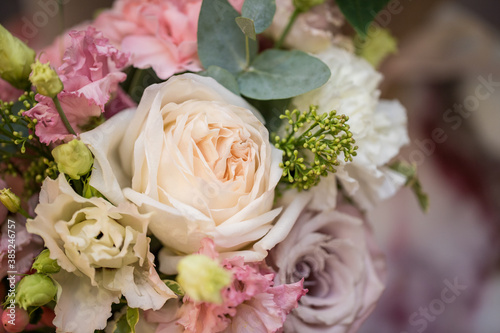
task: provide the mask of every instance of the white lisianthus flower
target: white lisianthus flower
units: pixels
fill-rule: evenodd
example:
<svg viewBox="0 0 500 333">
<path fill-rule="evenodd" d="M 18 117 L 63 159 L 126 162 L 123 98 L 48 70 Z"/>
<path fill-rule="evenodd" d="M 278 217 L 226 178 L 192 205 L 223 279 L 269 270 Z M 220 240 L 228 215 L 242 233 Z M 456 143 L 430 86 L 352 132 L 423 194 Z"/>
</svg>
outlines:
<svg viewBox="0 0 500 333">
<path fill-rule="evenodd" d="M 271 240 L 265 238 L 281 209 L 273 209 L 274 190 L 281 176 L 282 153 L 270 144 L 267 130 L 260 119 L 260 115 L 242 98 L 232 93 L 211 78 L 190 74 L 171 77 L 167 82 L 147 88 L 137 110 L 122 112 L 95 129 L 81 135 L 82 141 L 86 143 L 95 156 L 94 170 L 90 184 L 100 191 L 108 199 L 115 203 L 128 199 L 140 207 L 141 212 L 153 212 L 152 221 L 149 226 L 150 230 L 165 245 L 162 255 L 180 255 L 194 253 L 199 249 L 201 239 L 208 237 L 213 239 L 220 254 L 246 249 L 237 253 L 245 256 L 247 260 L 262 260 L 279 239 Z M 251 245 L 263 237 L 270 247 L 266 249 Z"/>
<path fill-rule="evenodd" d="M 139 213 L 136 206 L 125 202 L 116 207 L 102 198 L 95 197 L 88 199 L 79 196 L 67 182 L 65 176 L 61 174 L 56 180 L 47 179 L 42 186 L 39 204 L 35 210 L 37 217 L 27 222 L 27 230 L 42 237 L 46 246 L 50 251 L 50 255 L 62 268 L 60 272 L 52 276 L 59 286 L 54 324 L 63 332 L 85 333 L 104 328 L 108 319 L 111 315 L 111 305 L 118 302 L 122 295 L 126 298 L 129 307 L 145 309 L 160 309 L 167 300 L 176 296 L 160 279 L 153 265 L 154 256 L 149 251 L 149 239 L 146 234 L 150 216 Z"/>
<path fill-rule="evenodd" d="M 351 163 L 344 163 L 337 167 L 337 173 L 330 175 L 322 180 L 318 186 L 312 189 L 316 198 L 312 201 L 313 208 L 319 210 L 334 209 L 336 202 L 338 180 L 349 196 L 350 195 L 365 210 L 373 207 L 375 203 L 391 196 L 404 184 L 406 178 L 385 166 L 389 161 L 397 155 L 401 147 L 409 142 L 406 126 L 406 112 L 403 106 L 397 101 L 379 101 L 380 92 L 377 88 L 382 77 L 368 62 L 346 51 L 336 48 L 331 48 L 316 56 L 329 66 L 332 74 L 328 82 L 323 86 L 293 99 L 292 104 L 300 110 L 307 110 L 310 105 L 318 105 L 318 114 L 335 110 L 350 117 L 348 123 L 358 146 L 357 155 Z"/>
<path fill-rule="evenodd" d="M 384 288 L 385 262 L 384 257 L 375 245 L 373 235 L 357 210 L 350 206 L 343 205 L 333 211 L 315 212 L 309 205 L 303 210 L 288 236 L 269 253 L 268 261 L 278 270 L 275 280 L 276 285 L 293 283 L 304 279 L 304 287 L 310 291 L 300 299 L 298 307 L 289 314 L 284 324 L 284 332 L 308 332 L 355 333 L 374 308 Z"/>
</svg>

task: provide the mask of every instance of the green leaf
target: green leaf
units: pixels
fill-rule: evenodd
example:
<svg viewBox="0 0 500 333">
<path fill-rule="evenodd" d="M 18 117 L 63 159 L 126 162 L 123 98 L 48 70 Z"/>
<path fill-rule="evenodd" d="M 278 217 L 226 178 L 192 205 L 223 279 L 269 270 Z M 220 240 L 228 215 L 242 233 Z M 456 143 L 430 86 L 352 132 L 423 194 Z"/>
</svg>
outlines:
<svg viewBox="0 0 500 333">
<path fill-rule="evenodd" d="M 337 0 L 336 2 L 339 7 L 346 18 L 349 22 L 361 36 L 365 36 L 372 21 L 374 20 L 378 13 L 380 11 L 386 6 L 389 0 Z"/>
<path fill-rule="evenodd" d="M 132 308 L 128 307 L 126 313 L 122 315 L 116 323 L 114 328 L 113 329 L 113 333 L 134 333 L 136 332 L 135 328 L 139 320 L 139 309 L 137 308 Z"/>
<path fill-rule="evenodd" d="M 246 96 L 253 99 L 263 100 L 284 99 L 296 96 L 317 88 L 327 82 L 331 74 L 329 68 L 320 60 L 301 51 L 296 50 L 290 51 L 272 49 L 265 51 L 258 55 L 249 69 L 241 73 L 238 77 L 238 81 L 241 93 Z"/>
<path fill-rule="evenodd" d="M 418 201 L 421 208 L 424 212 L 428 212 L 429 206 L 429 198 L 427 194 L 423 189 L 417 174 L 417 167 L 401 161 L 397 161 L 390 165 L 390 168 L 406 177 L 407 179 L 405 186 L 410 188 L 414 193 Z"/>
<path fill-rule="evenodd" d="M 247 98 L 248 102 L 252 105 L 261 113 L 264 118 L 266 122 L 265 124 L 267 129 L 271 132 L 275 132 L 279 130 L 283 123 L 280 117 L 286 111 L 290 104 L 291 100 L 290 98 L 286 99 L 272 100 L 258 100 Z"/>
<path fill-rule="evenodd" d="M 235 20 L 237 24 L 243 33 L 249 38 L 253 40 L 256 40 L 256 34 L 254 22 L 253 20 L 248 18 L 242 17 L 237 17 Z"/>
<path fill-rule="evenodd" d="M 270 26 L 276 11 L 276 5 L 275 0 L 246 0 L 243 5 L 242 10 L 242 16 L 249 19 L 253 20 L 255 26 L 255 30 L 257 34 L 261 33 Z"/>
<path fill-rule="evenodd" d="M 176 295 L 180 296 L 184 296 L 185 293 L 183 289 L 178 282 L 177 282 L 173 280 L 163 280 L 163 281 L 169 289 L 171 289 Z"/>
<path fill-rule="evenodd" d="M 234 74 L 243 70 L 246 66 L 246 56 L 245 35 L 242 33 L 235 20 L 240 14 L 225 0 L 203 0 L 198 23 L 198 54 L 203 67 L 216 66 L 223 68 Z M 250 60 L 254 57 L 257 51 L 257 43 L 252 40 L 249 41 L 250 53 Z"/>
<path fill-rule="evenodd" d="M 235 76 L 230 72 L 223 68 L 216 66 L 209 66 L 206 71 L 201 72 L 197 73 L 200 75 L 214 78 L 216 81 L 235 94 L 240 95 L 239 86 L 238 88 L 238 83 Z"/>
<path fill-rule="evenodd" d="M 132 333 L 136 333 L 135 328 L 139 320 L 139 309 L 137 308 L 129 308 L 131 307 L 127 308 L 126 317 L 127 322 L 130 328 Z"/>
</svg>

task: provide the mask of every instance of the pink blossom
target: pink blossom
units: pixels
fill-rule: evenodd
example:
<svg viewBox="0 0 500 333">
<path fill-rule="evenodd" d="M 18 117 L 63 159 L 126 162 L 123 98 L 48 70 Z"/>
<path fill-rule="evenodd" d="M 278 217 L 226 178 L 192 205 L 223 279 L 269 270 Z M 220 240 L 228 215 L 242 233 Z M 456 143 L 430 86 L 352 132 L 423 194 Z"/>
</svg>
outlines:
<svg viewBox="0 0 500 333">
<path fill-rule="evenodd" d="M 126 79 L 126 74 L 118 71 L 128 64 L 129 57 L 109 44 L 107 39 L 103 38 L 102 33 L 90 26 L 86 31 L 72 31 L 68 34 L 72 40 L 72 45 L 65 52 L 62 65 L 57 69 L 65 89 L 58 95 L 62 108 L 72 127 L 78 134 L 83 126 L 88 122 L 90 117 L 99 116 L 104 110 L 104 106 L 110 99 L 112 94 L 118 90 L 118 83 Z M 36 133 L 44 143 L 48 144 L 59 140 L 63 140 L 69 135 L 51 99 L 37 94 L 36 99 L 39 103 L 24 114 L 39 121 L 36 126 Z"/>
<path fill-rule="evenodd" d="M 0 79 L 0 100 L 4 101 L 5 102 L 13 102 L 17 100 L 23 93 L 23 91 L 15 88 L 9 83 L 2 79 Z"/>
<path fill-rule="evenodd" d="M 97 28 L 102 30 L 107 38 L 125 52 L 131 52 L 133 66 L 142 69 L 152 67 L 159 78 L 166 79 L 176 73 L 187 71 L 200 71 L 201 67 L 197 52 L 197 33 L 198 21 L 202 0 L 118 0 L 112 9 L 101 13 L 94 23 Z M 242 0 L 230 0 L 237 10 L 241 10 Z"/>
<path fill-rule="evenodd" d="M 176 312 L 177 324 L 184 328 L 184 332 L 196 333 L 223 332 L 227 333 L 238 332 L 277 332 L 282 327 L 287 315 L 298 305 L 298 300 L 308 291 L 303 289 L 303 281 L 285 285 L 273 286 L 275 275 L 264 263 L 253 263 L 245 264 L 241 256 L 223 260 L 222 266 L 233 274 L 233 282 L 228 288 L 222 291 L 223 304 L 217 304 L 202 302 L 195 302 L 185 295 L 183 304 L 178 306 Z M 171 315 L 164 321 L 161 317 L 149 314 L 147 318 L 156 322 L 161 322 L 156 332 L 167 333 L 169 329 L 173 329 L 174 320 Z M 202 246 L 199 252 L 214 259 L 218 257 L 212 240 L 205 237 L 202 241 Z M 172 309 L 170 304 L 170 312 L 172 315 Z"/>
</svg>

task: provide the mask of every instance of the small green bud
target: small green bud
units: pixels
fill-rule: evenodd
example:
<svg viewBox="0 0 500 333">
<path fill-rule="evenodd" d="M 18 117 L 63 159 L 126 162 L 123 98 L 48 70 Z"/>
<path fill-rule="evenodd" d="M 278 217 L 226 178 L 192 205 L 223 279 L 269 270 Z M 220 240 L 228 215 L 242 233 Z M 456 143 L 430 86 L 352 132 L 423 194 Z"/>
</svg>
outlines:
<svg viewBox="0 0 500 333">
<path fill-rule="evenodd" d="M 177 268 L 179 273 L 177 277 L 178 282 L 189 297 L 196 301 L 215 303 L 219 304 L 222 303 L 221 290 L 231 282 L 232 277 L 231 273 L 220 266 L 218 262 L 205 255 L 195 254 L 184 257 L 179 262 Z"/>
<path fill-rule="evenodd" d="M 52 153 L 59 171 L 67 175 L 71 178 L 77 180 L 82 176 L 86 174 L 91 170 L 94 160 L 90 151 L 85 145 L 84 143 L 76 139 L 75 139 L 68 143 L 55 147 Z"/>
<path fill-rule="evenodd" d="M 365 40 L 361 41 L 359 37 L 355 40 L 358 50 L 358 54 L 370 63 L 375 68 L 379 67 L 380 64 L 388 55 L 397 53 L 397 41 L 391 34 L 389 30 L 380 28 L 372 25 L 368 30 L 368 33 Z"/>
<path fill-rule="evenodd" d="M 35 261 L 32 266 L 32 268 L 37 270 L 38 273 L 42 273 L 51 274 L 59 272 L 61 268 L 58 264 L 56 260 L 50 258 L 50 252 L 48 249 L 44 249 L 36 258 Z"/>
<path fill-rule="evenodd" d="M 11 190 L 12 189 L 4 189 L 0 190 L 0 200 L 5 207 L 12 213 L 16 213 L 20 210 L 21 206 L 20 198 L 14 194 Z"/>
<path fill-rule="evenodd" d="M 29 78 L 32 83 L 36 88 L 39 94 L 53 98 L 60 92 L 63 90 L 63 85 L 60 79 L 55 70 L 50 67 L 50 63 L 46 63 L 42 64 L 38 59 L 36 62 L 31 65 L 32 72 Z"/>
<path fill-rule="evenodd" d="M 35 51 L 30 48 L 24 43 L 13 35 L 0 24 L 0 77 L 18 89 L 25 89 L 29 88 L 29 75 L 31 70 L 30 66 L 35 60 Z"/>
<path fill-rule="evenodd" d="M 17 287 L 16 302 L 21 308 L 26 309 L 31 306 L 39 307 L 44 305 L 55 299 L 57 288 L 54 284 L 51 278 L 44 274 L 37 273 L 35 274 L 25 276 L 19 283 Z"/>
</svg>

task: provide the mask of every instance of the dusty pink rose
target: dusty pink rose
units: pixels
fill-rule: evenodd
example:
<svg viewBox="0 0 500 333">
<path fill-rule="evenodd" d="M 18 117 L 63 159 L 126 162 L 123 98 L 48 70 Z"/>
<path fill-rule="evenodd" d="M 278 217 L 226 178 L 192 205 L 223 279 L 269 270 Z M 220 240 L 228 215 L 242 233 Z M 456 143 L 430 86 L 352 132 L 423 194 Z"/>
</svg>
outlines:
<svg viewBox="0 0 500 333">
<path fill-rule="evenodd" d="M 129 56 L 109 44 L 107 39 L 103 38 L 102 34 L 90 26 L 86 31 L 71 31 L 69 34 L 72 39 L 72 46 L 67 49 L 63 59 L 63 63 L 57 70 L 65 88 L 58 96 L 62 107 L 72 127 L 78 134 L 83 126 L 88 122 L 90 117 L 99 116 L 104 110 L 104 106 L 118 89 L 118 83 L 126 79 L 126 74 L 118 71 L 128 64 Z M 40 137 L 41 141 L 47 144 L 65 139 L 69 134 L 59 116 L 52 99 L 38 94 L 35 98 L 39 103 L 33 108 L 24 113 L 30 117 L 38 120 L 36 127 L 36 134 Z"/>
<path fill-rule="evenodd" d="M 223 304 L 217 304 L 202 302 L 195 302 L 186 296 L 182 305 L 173 301 L 167 304 L 165 309 L 161 310 L 162 316 L 151 312 L 146 312 L 146 320 L 159 323 L 156 333 L 186 332 L 193 333 L 204 333 L 223 332 L 227 333 L 246 332 L 250 329 L 256 332 L 276 332 L 281 329 L 288 314 L 296 307 L 298 300 L 308 291 L 303 289 L 303 281 L 275 286 L 273 282 L 275 275 L 264 263 L 245 264 L 242 256 L 223 260 L 222 265 L 233 274 L 233 282 L 228 288 L 222 291 Z M 205 238 L 202 242 L 202 247 L 199 252 L 213 258 L 218 258 L 214 243 L 211 239 Z"/>
<path fill-rule="evenodd" d="M 385 263 L 381 254 L 374 245 L 372 235 L 356 210 L 351 207 L 343 206 L 334 211 L 327 211 L 319 213 L 305 209 L 294 226 L 286 239 L 272 250 L 269 257 L 272 265 L 278 269 L 276 280 L 280 284 L 291 283 L 304 279 L 304 286 L 309 289 L 309 293 L 300 299 L 298 307 L 288 317 L 284 325 L 286 332 L 306 332 L 353 333 L 357 331 L 362 323 L 372 311 L 384 288 L 382 281 Z"/>
</svg>

